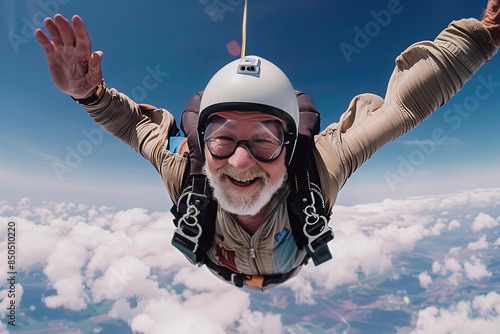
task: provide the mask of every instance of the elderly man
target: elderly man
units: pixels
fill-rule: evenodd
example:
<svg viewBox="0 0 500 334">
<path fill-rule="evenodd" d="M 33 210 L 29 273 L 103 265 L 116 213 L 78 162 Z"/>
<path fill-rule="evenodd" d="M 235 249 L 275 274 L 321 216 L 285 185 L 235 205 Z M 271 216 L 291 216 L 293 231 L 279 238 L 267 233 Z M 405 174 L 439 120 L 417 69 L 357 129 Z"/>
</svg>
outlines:
<svg viewBox="0 0 500 334">
<path fill-rule="evenodd" d="M 165 110 L 138 105 L 127 96 L 105 86 L 100 67 L 102 51 L 91 53 L 89 36 L 81 19 L 76 15 L 71 24 L 61 15 L 46 19 L 45 24 L 51 39 L 40 30 L 35 33 L 47 56 L 50 72 L 57 87 L 74 98 L 104 128 L 129 145 L 152 163 L 161 175 L 167 189 L 178 210 L 174 243 L 193 263 L 204 264 L 217 276 L 230 284 L 258 291 L 269 289 L 295 276 L 311 256 L 316 264 L 328 259 L 328 254 L 318 260 L 316 255 L 327 246 L 316 247 L 311 245 L 314 236 L 326 236 L 326 243 L 333 237 L 326 221 L 332 210 L 338 192 L 353 172 L 380 148 L 413 128 L 451 98 L 478 69 L 493 56 L 500 44 L 500 0 L 489 0 L 482 20 L 465 19 L 454 22 L 433 41 L 414 44 L 397 57 L 395 69 L 390 79 L 385 99 L 368 93 L 354 98 L 339 122 L 330 125 L 304 145 L 300 144 L 303 125 L 312 126 L 301 118 L 303 96 L 299 97 L 286 76 L 277 66 L 258 56 L 247 57 L 231 62 L 216 73 L 202 94 L 197 94 L 187 107 L 193 112 L 183 123 L 190 137 L 189 150 L 184 146 L 175 150 L 172 137 L 178 132 L 172 115 Z M 289 198 L 298 194 L 301 182 L 310 189 L 311 197 L 304 197 L 306 222 L 297 229 L 291 223 L 299 205 Z M 295 174 L 295 166 L 310 149 L 314 174 L 304 180 Z M 196 194 L 193 167 L 201 162 L 203 194 Z M 314 233 L 307 228 L 319 222 L 320 230 Z M 205 206 L 204 193 L 216 206 Z M 197 243 L 203 229 L 204 244 L 199 247 Z M 322 214 L 315 212 L 315 206 L 323 209 Z"/>
</svg>

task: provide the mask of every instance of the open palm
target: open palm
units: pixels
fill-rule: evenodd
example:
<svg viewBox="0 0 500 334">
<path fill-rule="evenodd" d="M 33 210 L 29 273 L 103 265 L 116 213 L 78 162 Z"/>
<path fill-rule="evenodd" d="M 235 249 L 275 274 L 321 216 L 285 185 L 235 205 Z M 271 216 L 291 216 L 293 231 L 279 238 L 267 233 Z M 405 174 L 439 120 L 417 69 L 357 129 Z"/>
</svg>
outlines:
<svg viewBox="0 0 500 334">
<path fill-rule="evenodd" d="M 84 24 L 80 17 L 74 16 L 72 19 L 73 28 L 68 21 L 61 14 L 57 14 L 54 19 L 48 18 L 44 22 L 52 40 L 44 33 L 40 29 L 36 31 L 36 37 L 46 53 L 50 72 L 56 86 L 62 91 L 78 99 L 88 97 L 102 80 L 102 75 L 100 63 L 103 55 L 100 51 L 91 54 L 90 39 Z"/>
</svg>

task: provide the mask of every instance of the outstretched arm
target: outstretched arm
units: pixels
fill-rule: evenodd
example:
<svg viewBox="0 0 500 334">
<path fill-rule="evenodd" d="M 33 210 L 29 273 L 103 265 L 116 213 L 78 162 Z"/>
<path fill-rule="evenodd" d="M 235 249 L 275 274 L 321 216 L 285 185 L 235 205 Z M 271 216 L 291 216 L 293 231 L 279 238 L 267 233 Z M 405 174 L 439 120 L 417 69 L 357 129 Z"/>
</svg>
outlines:
<svg viewBox="0 0 500 334">
<path fill-rule="evenodd" d="M 100 65 L 103 53 L 99 51 L 91 54 L 91 50 L 90 39 L 84 24 L 80 17 L 74 16 L 72 19 L 73 28 L 68 20 L 58 13 L 53 19 L 47 18 L 44 22 L 46 27 L 50 35 L 51 39 L 39 29 L 36 32 L 36 37 L 46 54 L 50 72 L 54 82 L 59 89 L 65 93 L 70 95 L 77 99 L 82 99 L 91 96 L 99 83 L 102 81 L 102 74 Z"/>
<path fill-rule="evenodd" d="M 493 39 L 493 40 L 497 47 L 500 47 L 500 0 L 489 0 L 481 22 L 484 24 L 489 31 Z"/>
<path fill-rule="evenodd" d="M 364 94 L 354 98 L 338 124 L 333 124 L 324 131 L 316 144 L 318 151 L 324 150 L 321 156 L 328 171 L 325 175 L 332 175 L 333 193 L 341 188 L 349 176 L 382 146 L 396 139 L 419 124 L 453 96 L 485 62 L 489 61 L 498 48 L 500 33 L 500 20 L 499 6 L 500 0 L 490 0 L 482 23 L 474 19 L 466 19 L 454 22 L 433 41 L 425 41 L 414 44 L 396 58 L 396 66 L 390 80 L 385 98 L 369 94 Z M 327 202 L 333 203 L 332 199 L 326 198 Z"/>
</svg>

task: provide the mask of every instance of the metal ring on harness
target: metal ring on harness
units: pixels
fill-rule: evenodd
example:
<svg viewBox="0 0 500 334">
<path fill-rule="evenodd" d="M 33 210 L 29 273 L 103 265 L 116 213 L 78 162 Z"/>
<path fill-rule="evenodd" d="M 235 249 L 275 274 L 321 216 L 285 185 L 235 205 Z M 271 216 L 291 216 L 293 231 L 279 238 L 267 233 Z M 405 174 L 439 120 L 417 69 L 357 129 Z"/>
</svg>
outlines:
<svg viewBox="0 0 500 334">
<path fill-rule="evenodd" d="M 318 214 L 317 214 L 315 209 L 314 206 L 307 206 L 303 211 L 306 215 L 305 221 L 307 225 L 314 225 L 323 217 Z M 311 221 L 311 219 L 314 219 L 314 221 Z"/>
<path fill-rule="evenodd" d="M 306 217 L 305 221 L 307 225 L 314 225 L 323 217 L 316 213 L 315 202 L 315 200 L 313 192 L 311 190 L 311 203 L 309 206 L 305 207 L 303 211 L 306 216 Z M 314 223 L 310 221 L 311 218 L 315 219 Z"/>
<path fill-rule="evenodd" d="M 198 222 L 198 215 L 200 214 L 200 210 L 196 206 L 195 204 L 191 204 L 191 192 L 187 199 L 186 203 L 189 204 L 185 214 L 179 219 L 177 227 L 174 232 L 180 235 L 186 239 L 194 244 L 192 252 L 194 253 L 197 251 L 199 244 L 199 239 L 203 231 L 202 226 Z M 193 231 L 193 228 L 196 228 L 197 232 Z M 192 232 L 189 234 L 185 232 Z M 185 225 L 183 229 L 183 225 Z"/>
<path fill-rule="evenodd" d="M 200 212 L 198 208 L 195 207 L 197 206 L 191 205 L 190 205 L 187 210 L 187 212 L 183 215 L 179 221 L 179 224 L 183 222 L 188 225 L 190 226 L 194 226 L 199 223 L 198 222 L 197 216 L 198 216 Z M 188 221 L 192 220 L 193 222 L 191 223 Z"/>
<path fill-rule="evenodd" d="M 317 214 L 314 206 L 315 202 L 314 195 L 311 190 L 311 197 L 312 201 L 311 205 L 307 206 L 303 211 L 306 216 L 305 220 L 306 224 L 304 224 L 303 229 L 304 235 L 308 238 L 308 243 L 307 245 L 310 251 L 314 253 L 317 249 L 313 248 L 312 243 L 328 233 L 332 234 L 332 229 L 328 226 L 328 222 L 325 216 Z M 310 230 L 319 230 L 318 234 L 311 235 L 308 230 L 308 227 L 314 227 Z M 311 221 L 312 218 L 315 221 Z M 318 226 L 318 222 L 320 225 Z"/>
</svg>

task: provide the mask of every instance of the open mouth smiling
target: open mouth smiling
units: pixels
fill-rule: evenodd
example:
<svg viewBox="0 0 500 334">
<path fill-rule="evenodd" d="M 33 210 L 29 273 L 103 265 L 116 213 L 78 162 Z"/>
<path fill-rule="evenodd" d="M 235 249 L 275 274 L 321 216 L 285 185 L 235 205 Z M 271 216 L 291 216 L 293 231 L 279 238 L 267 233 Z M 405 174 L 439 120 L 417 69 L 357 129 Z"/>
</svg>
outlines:
<svg viewBox="0 0 500 334">
<path fill-rule="evenodd" d="M 259 179 L 259 177 L 251 178 L 239 178 L 226 175 L 232 183 L 238 186 L 248 186 L 254 183 Z"/>
</svg>

